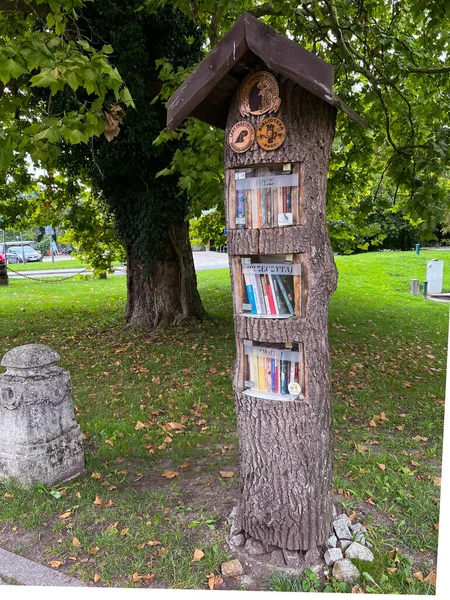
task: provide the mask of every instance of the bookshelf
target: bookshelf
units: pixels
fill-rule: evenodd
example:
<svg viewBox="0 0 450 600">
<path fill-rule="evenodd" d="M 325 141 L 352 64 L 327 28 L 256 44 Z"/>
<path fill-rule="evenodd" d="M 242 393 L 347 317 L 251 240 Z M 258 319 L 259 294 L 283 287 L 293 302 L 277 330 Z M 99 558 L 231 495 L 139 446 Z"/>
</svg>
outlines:
<svg viewBox="0 0 450 600">
<path fill-rule="evenodd" d="M 304 398 L 305 389 L 304 376 L 303 344 L 294 342 L 278 343 L 262 343 L 243 339 L 243 395 L 261 398 L 266 400 L 291 401 Z"/>
<path fill-rule="evenodd" d="M 259 165 L 234 169 L 229 175 L 228 213 L 230 217 L 229 229 L 247 230 L 252 229 L 269 229 L 300 224 L 302 219 L 301 208 L 299 201 L 300 193 L 301 171 L 299 163 L 277 163 L 279 164 Z"/>
</svg>

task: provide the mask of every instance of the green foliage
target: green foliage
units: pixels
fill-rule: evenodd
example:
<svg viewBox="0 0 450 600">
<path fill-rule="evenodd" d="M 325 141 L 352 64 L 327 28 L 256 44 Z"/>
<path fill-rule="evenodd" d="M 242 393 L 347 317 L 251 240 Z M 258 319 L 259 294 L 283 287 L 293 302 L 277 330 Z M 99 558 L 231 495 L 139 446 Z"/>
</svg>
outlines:
<svg viewBox="0 0 450 600">
<path fill-rule="evenodd" d="M 226 237 L 224 233 L 225 225 L 225 218 L 223 204 L 217 207 L 204 212 L 200 217 L 190 219 L 190 235 L 192 244 L 206 245 L 211 241 L 216 248 L 226 244 Z"/>
<path fill-rule="evenodd" d="M 212 46 L 245 9 L 282 33 L 288 32 L 292 38 L 335 67 L 335 92 L 368 121 L 369 129 L 365 131 L 341 113 L 337 122 L 337 132 L 330 166 L 327 207 L 332 238 L 343 251 L 361 250 L 383 242 L 383 235 L 373 223 L 368 228 L 365 217 L 383 204 L 379 189 L 384 187 L 392 201 L 393 213 L 405 216 L 414 224 L 421 239 L 432 239 L 434 227 L 449 210 L 449 187 L 447 172 L 450 156 L 450 130 L 442 124 L 449 111 L 448 75 L 450 67 L 446 62 L 450 31 L 450 18 L 444 4 L 413 0 L 391 3 L 388 8 L 383 0 L 352 2 L 345 0 L 322 0 L 298 5 L 284 0 L 274 0 L 264 3 L 229 0 L 216 4 L 208 0 L 192 3 L 187 0 L 148 0 L 145 4 L 150 12 L 163 5 L 176 7 L 204 27 L 206 48 Z M 218 197 L 196 180 L 197 175 L 211 179 L 215 171 L 217 180 L 222 170 L 217 138 L 217 151 L 198 151 L 194 168 L 191 150 L 185 149 L 186 161 L 178 155 L 163 173 L 178 173 L 181 187 L 193 189 L 203 209 L 218 204 Z M 190 122 L 186 122 L 175 135 L 189 138 Z M 172 69 L 164 64 L 163 85 L 167 85 Z M 189 178 L 195 168 L 194 180 Z"/>
<path fill-rule="evenodd" d="M 35 246 L 36 250 L 38 250 L 43 255 L 45 255 L 50 248 L 50 240 L 48 236 L 47 236 L 42 239 L 42 241 L 36 243 Z"/>
</svg>

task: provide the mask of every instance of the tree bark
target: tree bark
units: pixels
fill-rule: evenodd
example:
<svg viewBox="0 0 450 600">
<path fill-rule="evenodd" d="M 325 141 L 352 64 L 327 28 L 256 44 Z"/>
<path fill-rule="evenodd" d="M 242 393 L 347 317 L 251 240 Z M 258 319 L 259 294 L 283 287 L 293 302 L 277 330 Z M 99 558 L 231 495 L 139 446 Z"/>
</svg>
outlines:
<svg viewBox="0 0 450 600">
<path fill-rule="evenodd" d="M 197 288 L 197 281 L 192 252 L 189 240 L 188 222 L 177 225 L 173 225 L 169 231 L 165 257 L 155 263 L 150 271 L 146 272 L 139 259 L 131 256 L 127 257 L 127 288 L 126 321 L 129 326 L 144 326 L 155 329 L 178 325 L 190 318 L 205 318 L 205 313 Z"/>
<path fill-rule="evenodd" d="M 327 229 L 325 211 L 328 164 L 334 132 L 336 110 L 291 81 L 274 73 L 280 85 L 281 107 L 275 116 L 283 120 L 286 127 L 286 140 L 280 148 L 270 152 L 263 151 L 256 142 L 243 154 L 234 153 L 227 144 L 225 151 L 225 164 L 227 169 L 272 163 L 298 163 L 300 170 L 299 208 L 300 217 L 297 225 L 285 228 L 237 230 L 234 222 L 233 203 L 228 196 L 226 203 L 227 210 L 228 252 L 231 258 L 237 356 L 233 371 L 233 378 L 240 445 L 240 495 L 233 527 L 262 542 L 266 546 L 275 545 L 288 550 L 308 550 L 324 543 L 330 534 L 332 515 L 332 438 L 330 372 L 328 341 L 328 302 L 336 287 L 337 275 Z M 245 256 L 294 253 L 294 261 L 302 264 L 301 288 L 303 308 L 298 316 L 287 319 L 265 319 L 239 315 L 239 302 L 236 298 L 241 287 L 240 257 Z M 304 344 L 304 396 L 291 401 L 268 400 L 243 394 L 244 364 L 243 339 L 266 343 L 295 341 Z M 228 115 L 226 139 L 232 126 L 242 118 L 239 112 L 240 88 L 235 96 Z M 248 117 L 256 130 L 266 115 Z M 226 178 L 230 188 L 234 172 Z M 270 70 L 262 64 L 258 70 Z"/>
</svg>

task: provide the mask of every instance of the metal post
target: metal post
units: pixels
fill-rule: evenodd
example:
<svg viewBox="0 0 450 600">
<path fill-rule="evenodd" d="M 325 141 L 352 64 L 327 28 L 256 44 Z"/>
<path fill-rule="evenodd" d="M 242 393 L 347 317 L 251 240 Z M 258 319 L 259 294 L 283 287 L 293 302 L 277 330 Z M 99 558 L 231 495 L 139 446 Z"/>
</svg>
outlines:
<svg viewBox="0 0 450 600">
<path fill-rule="evenodd" d="M 423 288 L 423 292 L 424 298 L 427 298 L 428 285 L 428 281 L 424 281 Z"/>
<path fill-rule="evenodd" d="M 52 242 L 53 242 L 51 233 L 49 236 L 50 244 L 50 251 L 52 263 L 54 263 L 55 262 L 53 246 Z"/>
<path fill-rule="evenodd" d="M 20 235 L 20 237 L 22 253 L 23 262 L 24 266 L 26 264 L 26 260 L 24 251 L 23 238 L 23 234 L 21 230 Z"/>
<path fill-rule="evenodd" d="M 420 244 L 416 244 L 415 247 L 415 251 L 416 255 L 419 255 L 420 251 Z"/>
</svg>

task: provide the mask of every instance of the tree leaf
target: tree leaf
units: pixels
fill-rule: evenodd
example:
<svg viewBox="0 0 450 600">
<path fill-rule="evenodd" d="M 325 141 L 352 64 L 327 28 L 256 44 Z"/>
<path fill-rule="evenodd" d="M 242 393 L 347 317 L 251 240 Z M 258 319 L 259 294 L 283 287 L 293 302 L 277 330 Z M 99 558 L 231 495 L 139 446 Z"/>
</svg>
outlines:
<svg viewBox="0 0 450 600">
<path fill-rule="evenodd" d="M 168 470 L 167 470 L 160 475 L 166 478 L 169 479 L 171 479 L 177 477 L 179 474 L 179 472 L 172 471 Z"/>
<path fill-rule="evenodd" d="M 191 562 L 197 562 L 201 560 L 204 556 L 204 552 L 200 549 L 196 549 L 194 552 L 193 558 Z"/>
<path fill-rule="evenodd" d="M 230 478 L 234 477 L 235 473 L 232 471 L 221 471 L 219 472 L 222 478 Z"/>
</svg>

